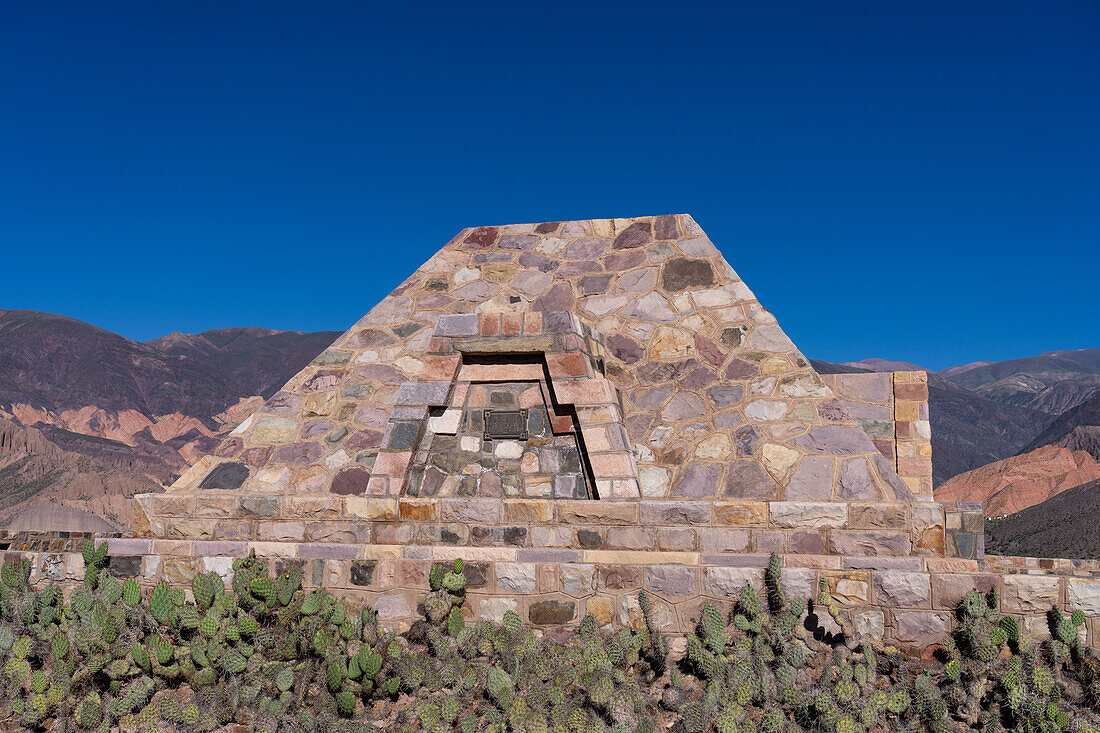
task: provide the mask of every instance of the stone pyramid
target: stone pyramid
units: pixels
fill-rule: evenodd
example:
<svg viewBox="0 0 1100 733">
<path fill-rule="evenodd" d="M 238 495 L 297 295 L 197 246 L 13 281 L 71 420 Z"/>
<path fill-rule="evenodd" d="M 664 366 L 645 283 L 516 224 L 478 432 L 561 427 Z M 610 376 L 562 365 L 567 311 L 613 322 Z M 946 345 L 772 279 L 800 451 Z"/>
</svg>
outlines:
<svg viewBox="0 0 1100 733">
<path fill-rule="evenodd" d="M 896 469 L 905 456 L 885 457 L 866 426 L 850 414 L 852 402 L 834 392 L 838 377 L 820 377 L 693 219 L 687 215 L 664 216 L 482 227 L 463 230 L 290 381 L 258 411 L 162 494 L 138 496 L 134 534 L 172 539 L 415 544 L 477 544 L 445 523 L 492 527 L 497 542 L 511 502 L 538 503 L 524 527 L 573 521 L 553 513 L 555 501 L 614 523 L 647 523 L 634 504 L 657 507 L 653 512 L 718 522 L 713 506 L 744 506 L 762 527 L 783 532 L 753 549 L 814 552 L 816 545 L 795 548 L 789 535 L 794 529 L 851 529 L 847 505 L 874 506 L 885 519 L 868 526 L 893 528 L 906 537 L 894 544 L 862 538 L 834 551 L 908 555 L 924 541 L 910 535 L 916 510 L 882 508 L 912 502 L 932 510 L 930 480 L 900 477 Z M 908 415 L 905 425 L 919 449 L 910 459 L 928 462 L 927 413 Z M 897 443 L 903 425 L 888 417 L 880 443 Z M 944 554 L 942 510 L 938 546 L 924 545 L 932 554 Z M 876 400 L 893 404 L 893 393 Z"/>
</svg>

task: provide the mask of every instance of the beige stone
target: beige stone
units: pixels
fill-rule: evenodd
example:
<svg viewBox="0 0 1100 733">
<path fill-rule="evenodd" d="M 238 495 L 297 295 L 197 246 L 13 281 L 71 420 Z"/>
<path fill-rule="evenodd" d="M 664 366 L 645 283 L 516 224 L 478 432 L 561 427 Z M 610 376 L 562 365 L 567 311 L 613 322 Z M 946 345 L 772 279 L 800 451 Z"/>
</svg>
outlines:
<svg viewBox="0 0 1100 733">
<path fill-rule="evenodd" d="M 302 406 L 303 414 L 308 417 L 313 416 L 326 416 L 330 414 L 335 407 L 337 400 L 337 393 L 334 391 L 325 391 L 306 395 L 302 402 Z"/>
<path fill-rule="evenodd" d="M 292 441 L 297 434 L 298 426 L 296 422 L 287 418 L 277 417 L 264 417 L 257 420 L 248 436 L 249 442 L 254 444 L 273 443 L 283 443 Z"/>
<path fill-rule="evenodd" d="M 163 577 L 167 582 L 175 584 L 190 584 L 201 569 L 199 558 L 165 557 L 163 561 Z"/>
<path fill-rule="evenodd" d="M 399 516 L 397 499 L 356 497 L 347 497 L 345 501 L 346 513 L 350 516 L 360 517 L 372 521 L 376 520 L 395 519 Z"/>
<path fill-rule="evenodd" d="M 546 522 L 550 521 L 552 516 L 552 507 L 550 501 L 544 500 L 506 499 L 503 503 L 503 521 L 509 524 L 513 523 Z"/>
<path fill-rule="evenodd" d="M 720 524 L 742 526 L 763 526 L 767 525 L 768 504 L 763 502 L 731 502 L 715 502 L 714 507 L 715 524 Z"/>
<path fill-rule="evenodd" d="M 728 435 L 724 433 L 716 433 L 703 441 L 698 445 L 695 452 L 697 457 L 704 460 L 721 460 L 726 459 L 730 455 L 732 447 L 730 439 Z"/>
<path fill-rule="evenodd" d="M 1067 578 L 1067 601 L 1071 609 L 1081 609 L 1086 615 L 1100 616 L 1100 580 L 1089 580 L 1074 578 Z"/>
<path fill-rule="evenodd" d="M 692 552 L 631 551 L 623 550 L 585 550 L 582 555 L 586 563 L 640 565 L 659 563 L 676 563 L 688 565 L 699 565 L 699 554 Z"/>
<path fill-rule="evenodd" d="M 693 349 L 694 341 L 690 332 L 679 329 L 664 327 L 657 328 L 657 334 L 650 346 L 650 354 L 652 358 L 662 359 L 671 358 L 681 358 L 689 355 Z"/>
<path fill-rule="evenodd" d="M 764 444 L 762 455 L 765 467 L 778 481 L 783 479 L 800 456 L 798 452 L 788 447 L 773 443 Z"/>
<path fill-rule="evenodd" d="M 498 624 L 503 623 L 504 616 L 509 611 L 518 612 L 518 604 L 516 599 L 505 597 L 496 597 L 492 598 L 479 598 L 477 602 L 477 606 L 479 614 L 479 618 Z"/>
<path fill-rule="evenodd" d="M 1007 611 L 1032 614 L 1044 613 L 1059 602 L 1060 580 L 1055 577 L 1024 575 L 1008 575 L 1003 577 L 1004 593 L 1002 600 L 1002 608 Z"/>
<path fill-rule="evenodd" d="M 776 526 L 796 528 L 824 528 L 829 527 L 836 528 L 843 527 L 847 520 L 847 507 L 844 503 L 808 502 L 773 502 L 768 505 L 771 523 Z"/>
</svg>

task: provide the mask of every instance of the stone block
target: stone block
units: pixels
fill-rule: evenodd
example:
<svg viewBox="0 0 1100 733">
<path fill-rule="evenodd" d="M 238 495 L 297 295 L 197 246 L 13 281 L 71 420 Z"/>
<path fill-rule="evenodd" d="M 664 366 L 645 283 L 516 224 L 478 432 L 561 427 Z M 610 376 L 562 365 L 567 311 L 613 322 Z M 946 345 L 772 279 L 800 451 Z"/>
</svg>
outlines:
<svg viewBox="0 0 1100 733">
<path fill-rule="evenodd" d="M 633 590 L 641 587 L 642 568 L 636 566 L 626 565 L 603 564 L 597 566 L 598 581 L 600 590 Z"/>
<path fill-rule="evenodd" d="M 692 596 L 696 594 L 696 569 L 690 566 L 674 565 L 660 565 L 647 567 L 645 571 L 646 581 L 646 586 L 650 591 L 665 596 Z"/>
<path fill-rule="evenodd" d="M 788 551 L 792 553 L 801 554 L 820 554 L 824 552 L 825 542 L 824 531 L 812 531 L 792 530 L 788 536 L 787 543 Z"/>
<path fill-rule="evenodd" d="M 853 614 L 851 620 L 854 629 L 857 634 L 868 636 L 877 639 L 882 639 L 884 635 L 885 625 L 885 621 L 883 612 L 878 610 L 868 610 Z"/>
<path fill-rule="evenodd" d="M 700 549 L 704 552 L 747 552 L 750 544 L 750 535 L 748 530 L 740 529 L 719 529 L 705 528 L 700 530 Z"/>
<path fill-rule="evenodd" d="M 715 597 L 735 599 L 740 597 L 741 589 L 746 585 L 750 585 L 759 591 L 763 589 L 763 570 L 759 568 L 713 567 L 705 567 L 703 579 L 705 593 Z"/>
<path fill-rule="evenodd" d="M 199 558 L 165 557 L 163 561 L 163 577 L 167 582 L 177 584 L 190 584 L 201 569 L 201 564 Z"/>
<path fill-rule="evenodd" d="M 377 614 L 378 620 L 382 623 L 387 624 L 415 617 L 415 602 L 409 598 L 409 593 L 402 591 L 395 591 L 381 596 L 374 601 L 373 608 Z"/>
<path fill-rule="evenodd" d="M 870 573 L 866 571 L 823 571 L 821 576 L 826 579 L 830 593 L 838 604 L 842 606 L 855 606 L 866 605 L 870 599 Z"/>
<path fill-rule="evenodd" d="M 503 500 L 503 521 L 507 523 L 535 523 L 550 522 L 552 515 L 552 506 L 550 501 L 543 500 L 514 499 L 516 500 Z"/>
<path fill-rule="evenodd" d="M 576 611 L 576 602 L 569 600 L 547 600 L 532 603 L 528 611 L 528 616 L 531 623 L 538 626 L 556 626 L 570 623 L 574 618 Z"/>
<path fill-rule="evenodd" d="M 497 589 L 501 591 L 529 594 L 535 592 L 537 586 L 536 575 L 536 567 L 535 563 L 498 562 L 495 567 Z"/>
<path fill-rule="evenodd" d="M 560 587 L 567 594 L 574 596 L 586 595 L 595 589 L 595 569 L 593 565 L 585 564 L 563 564 L 557 568 L 560 575 Z"/>
<path fill-rule="evenodd" d="M 848 555 L 902 556 L 909 554 L 910 547 L 908 534 L 903 532 L 889 531 L 844 531 L 830 533 L 829 542 L 830 550 L 833 554 Z"/>
<path fill-rule="evenodd" d="M 479 618 L 497 624 L 503 623 L 504 616 L 508 611 L 518 612 L 518 603 L 516 599 L 504 597 L 497 597 L 495 598 L 479 598 L 477 602 L 477 606 Z"/>
<path fill-rule="evenodd" d="M 1005 575 L 1003 581 L 1002 609 L 1008 612 L 1031 614 L 1043 614 L 1060 601 L 1060 578 L 1026 575 Z"/>
<path fill-rule="evenodd" d="M 399 518 L 398 500 L 391 498 L 376 498 L 354 497 L 349 496 L 345 500 L 345 510 L 348 516 L 358 517 L 372 521 L 394 519 Z"/>
<path fill-rule="evenodd" d="M 873 579 L 876 603 L 883 606 L 910 608 L 928 607 L 930 602 L 930 581 L 927 573 L 884 570 L 874 571 Z"/>
<path fill-rule="evenodd" d="M 1077 578 L 1067 578 L 1067 603 L 1071 609 L 1080 609 L 1087 615 L 1100 616 L 1100 580 L 1089 580 Z"/>
<path fill-rule="evenodd" d="M 724 502 L 720 501 L 714 503 L 714 524 L 741 526 L 767 526 L 768 504 L 763 502 Z"/>
<path fill-rule="evenodd" d="M 642 501 L 641 506 L 641 522 L 645 525 L 663 524 L 696 525 L 709 523 L 710 517 L 710 503 L 689 501 Z"/>
<path fill-rule="evenodd" d="M 658 546 L 661 550 L 684 551 L 691 551 L 696 549 L 696 531 L 690 528 L 670 527 L 663 527 L 658 529 Z"/>
<path fill-rule="evenodd" d="M 643 550 L 656 549 L 656 530 L 648 527 L 612 527 L 607 530 L 607 546 L 612 549 Z"/>
<path fill-rule="evenodd" d="M 771 524 L 780 527 L 805 529 L 809 528 L 837 528 L 845 526 L 847 519 L 847 505 L 843 503 L 807 502 L 773 502 L 768 505 Z"/>
<path fill-rule="evenodd" d="M 896 502 L 888 503 L 853 503 L 849 505 L 849 526 L 854 529 L 902 529 L 908 527 L 908 512 L 905 504 Z"/>
<path fill-rule="evenodd" d="M 899 642 L 913 644 L 917 646 L 942 640 L 950 627 L 949 615 L 942 613 L 921 611 L 917 612 L 894 612 L 895 636 Z"/>
<path fill-rule="evenodd" d="M 951 610 L 956 609 L 966 593 L 971 590 L 976 590 L 984 595 L 992 588 L 997 586 L 998 576 L 985 574 L 933 572 L 931 576 L 931 584 L 933 595 L 934 607 L 938 609 Z"/>
<path fill-rule="evenodd" d="M 596 619 L 598 623 L 602 625 L 611 623 L 614 611 L 611 599 L 606 597 L 594 597 L 587 600 L 585 611 Z"/>
<path fill-rule="evenodd" d="M 564 524 L 593 524 L 622 525 L 639 524 L 639 508 L 637 502 L 613 502 L 582 500 L 560 500 L 555 503 L 557 514 L 557 520 Z"/>
<path fill-rule="evenodd" d="M 816 598 L 818 591 L 818 571 L 806 568 L 782 568 L 781 573 L 781 580 L 788 600 L 796 598 L 808 601 Z"/>
<path fill-rule="evenodd" d="M 1049 623 L 1045 616 L 1030 616 L 1023 619 L 1020 630 L 1022 634 L 1037 642 L 1044 641 L 1051 638 Z"/>
<path fill-rule="evenodd" d="M 495 524 L 500 521 L 501 509 L 501 501 L 493 498 L 485 499 L 437 499 L 441 521 L 485 524 Z"/>
</svg>

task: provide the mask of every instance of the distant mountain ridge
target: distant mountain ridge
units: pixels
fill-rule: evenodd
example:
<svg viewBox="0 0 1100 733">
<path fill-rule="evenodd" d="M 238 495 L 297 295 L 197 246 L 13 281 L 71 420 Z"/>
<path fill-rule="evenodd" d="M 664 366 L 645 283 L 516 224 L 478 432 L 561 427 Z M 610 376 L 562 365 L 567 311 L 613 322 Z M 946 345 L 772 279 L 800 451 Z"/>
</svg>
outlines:
<svg viewBox="0 0 1100 733">
<path fill-rule="evenodd" d="M 129 523 L 129 496 L 142 491 L 155 491 L 173 480 L 187 465 L 216 446 L 220 435 L 243 419 L 340 335 L 340 331 L 306 333 L 258 328 L 212 329 L 199 334 L 171 333 L 143 344 L 66 316 L 20 310 L 0 310 L 0 527 L 29 501 L 48 499 L 125 524 Z M 53 517 L 76 521 L 82 514 L 70 511 Z"/>
<path fill-rule="evenodd" d="M 1061 414 L 1100 392 L 1100 347 L 1066 351 L 1053 351 L 1038 355 L 999 362 L 979 362 L 941 370 L 940 375 L 964 388 L 1001 403 L 1033 408 L 1052 415 Z"/>
<path fill-rule="evenodd" d="M 0 406 L 19 404 L 55 411 L 84 408 L 90 405 L 116 413 L 132 410 L 151 417 L 174 413 L 203 418 L 219 413 L 243 397 L 254 395 L 269 397 L 289 378 L 286 364 L 304 365 L 340 335 L 339 331 L 306 333 L 255 328 L 215 329 L 194 335 L 172 334 L 143 344 L 91 325 L 71 318 L 32 311 L 0 310 Z"/>
<path fill-rule="evenodd" d="M 1046 428 L 1027 445 L 1022 448 L 1020 452 L 1027 452 L 1041 446 L 1053 444 L 1075 450 L 1085 450 L 1100 461 L 1100 393 L 1057 416 Z"/>
</svg>

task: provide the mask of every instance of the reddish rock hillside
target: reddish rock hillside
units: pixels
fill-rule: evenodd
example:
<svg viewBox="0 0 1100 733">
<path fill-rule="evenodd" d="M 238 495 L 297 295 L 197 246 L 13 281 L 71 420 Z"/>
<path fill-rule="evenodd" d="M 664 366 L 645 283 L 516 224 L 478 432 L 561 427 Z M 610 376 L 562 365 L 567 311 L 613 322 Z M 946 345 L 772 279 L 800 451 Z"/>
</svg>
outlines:
<svg viewBox="0 0 1100 733">
<path fill-rule="evenodd" d="M 1048 445 L 1025 454 L 1004 459 L 954 477 L 935 490 L 935 498 L 940 501 L 956 501 L 983 502 L 986 516 L 991 517 L 1011 514 L 1040 503 L 1064 491 L 1100 478 L 1100 464 L 1085 451 L 1072 451 L 1058 446 Z"/>
</svg>

